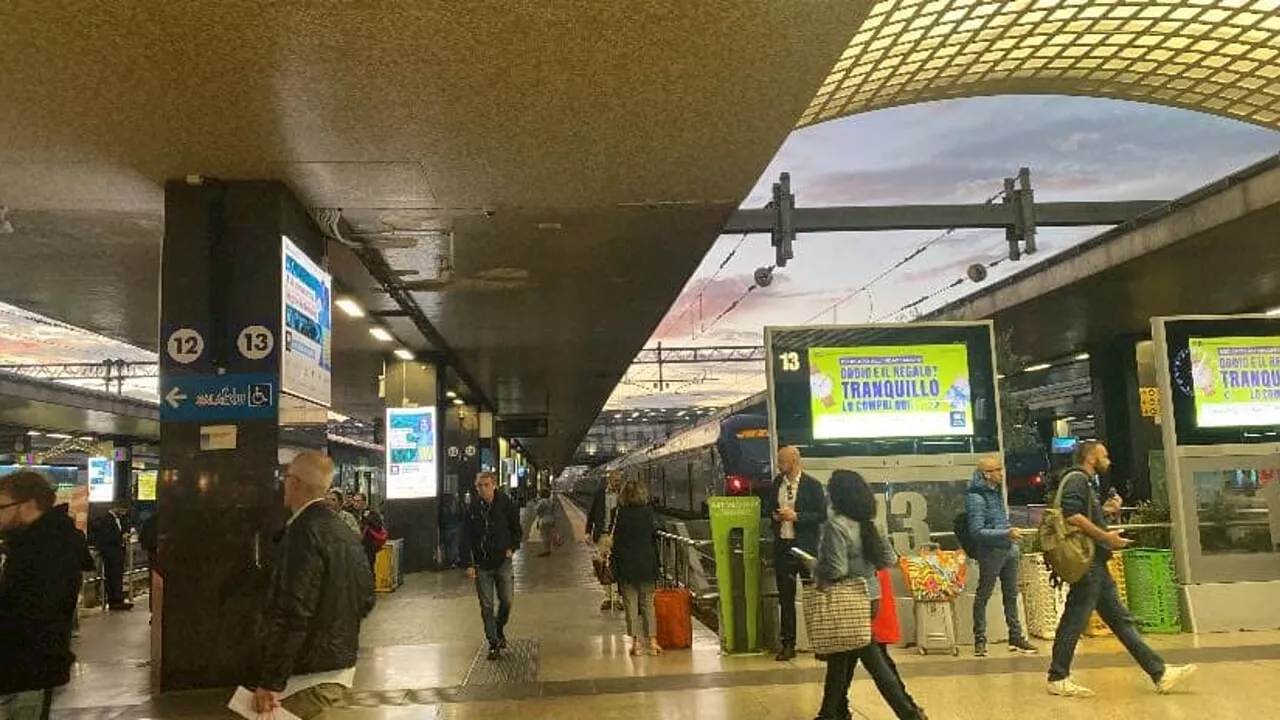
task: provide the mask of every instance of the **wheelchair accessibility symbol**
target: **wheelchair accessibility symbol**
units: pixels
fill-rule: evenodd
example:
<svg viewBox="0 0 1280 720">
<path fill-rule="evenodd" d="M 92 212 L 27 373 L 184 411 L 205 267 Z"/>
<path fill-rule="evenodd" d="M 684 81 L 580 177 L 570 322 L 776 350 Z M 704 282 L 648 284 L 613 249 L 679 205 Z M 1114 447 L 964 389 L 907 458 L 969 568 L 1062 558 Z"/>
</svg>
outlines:
<svg viewBox="0 0 1280 720">
<path fill-rule="evenodd" d="M 271 407 L 273 403 L 273 385 L 269 383 L 258 383 L 249 385 L 248 406 L 254 408 L 262 408 Z"/>
</svg>

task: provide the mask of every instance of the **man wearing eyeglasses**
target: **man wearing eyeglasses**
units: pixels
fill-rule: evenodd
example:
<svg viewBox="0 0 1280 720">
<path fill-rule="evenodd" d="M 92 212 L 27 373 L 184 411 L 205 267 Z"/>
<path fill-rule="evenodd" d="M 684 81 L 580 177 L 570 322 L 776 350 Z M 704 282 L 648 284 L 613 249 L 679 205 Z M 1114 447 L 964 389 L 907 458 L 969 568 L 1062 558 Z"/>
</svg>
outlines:
<svg viewBox="0 0 1280 720">
<path fill-rule="evenodd" d="M 334 464 L 323 452 L 305 451 L 293 460 L 284 476 L 284 503 L 292 514 L 281 539 L 268 590 L 260 635 L 262 644 L 255 699 L 255 711 L 266 714 L 279 707 L 304 720 L 316 719 L 341 700 L 354 679 L 361 622 L 375 606 L 372 572 L 359 540 L 326 504 L 326 492 L 333 478 Z"/>
<path fill-rule="evenodd" d="M 0 718 L 18 720 L 48 719 L 52 700 L 52 689 L 67 684 L 75 657 L 70 650 L 83 555 L 87 552 L 86 542 L 69 515 L 52 510 L 56 496 L 52 485 L 37 472 L 20 471 L 0 478 L 0 534 L 4 535 L 7 558 L 0 579 Z"/>
<path fill-rule="evenodd" d="M 796 547 L 816 556 L 821 525 L 827 520 L 826 495 L 820 482 L 803 472 L 799 449 L 791 445 L 779 449 L 777 459 L 778 476 L 775 478 L 768 508 L 773 528 L 774 565 L 780 606 L 780 649 L 776 659 L 781 662 L 792 660 L 795 656 L 797 615 L 796 610 L 796 593 L 798 577 L 807 571 L 790 551 Z"/>
<path fill-rule="evenodd" d="M 1022 537 L 1022 530 L 1012 526 L 1007 512 L 1003 493 L 1004 469 L 999 457 L 989 456 L 980 459 L 966 497 L 966 507 L 969 535 L 973 539 L 979 565 L 979 578 L 973 609 L 974 652 L 977 657 L 987 656 L 986 609 L 997 580 L 1001 583 L 1003 605 L 1009 634 L 1008 649 L 1013 653 L 1030 655 L 1038 653 L 1038 649 L 1028 641 L 1023 633 L 1018 614 L 1020 548 L 1018 542 Z"/>
</svg>

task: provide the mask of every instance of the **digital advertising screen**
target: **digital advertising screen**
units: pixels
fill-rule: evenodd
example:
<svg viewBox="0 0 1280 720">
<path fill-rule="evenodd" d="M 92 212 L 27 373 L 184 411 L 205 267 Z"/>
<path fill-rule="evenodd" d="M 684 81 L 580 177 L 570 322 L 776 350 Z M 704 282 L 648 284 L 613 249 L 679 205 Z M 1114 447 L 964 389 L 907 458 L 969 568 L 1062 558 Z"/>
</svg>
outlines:
<svg viewBox="0 0 1280 720">
<path fill-rule="evenodd" d="M 405 499 L 434 497 L 436 493 L 439 437 L 435 407 L 422 408 L 388 408 L 386 420 L 386 469 L 387 499 Z"/>
<path fill-rule="evenodd" d="M 1178 445 L 1246 444 L 1275 441 L 1280 421 L 1280 317 L 1242 316 L 1185 318 L 1157 318 L 1152 324 L 1160 328 L 1164 341 L 1174 420 L 1173 429 Z"/>
<path fill-rule="evenodd" d="M 811 396 L 812 437 L 817 440 L 893 437 L 930 437 L 974 434 L 967 349 L 963 344 L 942 345 L 808 348 Z"/>
<path fill-rule="evenodd" d="M 331 277 L 285 236 L 283 237 L 282 320 L 281 391 L 327 406 L 331 405 Z"/>
<path fill-rule="evenodd" d="M 87 462 L 88 468 L 89 500 L 94 503 L 103 502 L 112 502 L 115 498 L 115 464 L 111 458 L 101 457 L 90 457 Z"/>
<path fill-rule="evenodd" d="M 1253 427 L 1280 424 L 1280 337 L 1191 337 L 1188 341 L 1192 385 L 1197 426 L 1204 428 Z"/>
<path fill-rule="evenodd" d="M 812 326 L 797 328 L 766 328 L 770 405 L 777 446 L 797 445 L 818 456 L 925 454 L 997 451 L 999 442 L 992 327 L 989 323 L 915 323 L 906 325 Z"/>
<path fill-rule="evenodd" d="M 155 501 L 157 497 L 158 470 L 142 470 L 137 472 L 137 501 Z"/>
</svg>

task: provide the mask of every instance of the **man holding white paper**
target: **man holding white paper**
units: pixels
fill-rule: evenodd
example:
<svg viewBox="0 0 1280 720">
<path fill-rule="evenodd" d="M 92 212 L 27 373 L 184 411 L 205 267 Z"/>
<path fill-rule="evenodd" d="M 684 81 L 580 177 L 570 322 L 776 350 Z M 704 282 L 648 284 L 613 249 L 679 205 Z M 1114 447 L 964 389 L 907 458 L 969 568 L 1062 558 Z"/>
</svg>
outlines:
<svg viewBox="0 0 1280 720">
<path fill-rule="evenodd" d="M 360 624 L 374 606 L 373 574 L 359 540 L 325 502 L 325 495 L 333 476 L 333 463 L 324 453 L 308 450 L 295 457 L 284 477 L 284 502 L 293 513 L 281 540 L 262 619 L 262 648 L 254 697 L 254 709 L 261 714 L 280 708 L 304 720 L 316 719 L 341 700 L 354 679 Z"/>
</svg>

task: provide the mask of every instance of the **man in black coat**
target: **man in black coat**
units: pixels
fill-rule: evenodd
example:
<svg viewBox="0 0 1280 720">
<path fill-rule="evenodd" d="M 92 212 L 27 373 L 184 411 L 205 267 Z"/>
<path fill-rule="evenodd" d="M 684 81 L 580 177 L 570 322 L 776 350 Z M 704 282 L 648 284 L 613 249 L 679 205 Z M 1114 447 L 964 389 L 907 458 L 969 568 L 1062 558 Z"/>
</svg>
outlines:
<svg viewBox="0 0 1280 720">
<path fill-rule="evenodd" d="M 83 557 L 87 552 L 84 538 L 66 513 L 52 510 L 56 495 L 52 485 L 37 472 L 21 471 L 0 478 L 0 534 L 4 534 L 7 559 L 0 577 L 0 717 L 49 717 L 53 688 L 67 684 L 75 657 L 70 648 Z"/>
<path fill-rule="evenodd" d="M 97 548 L 102 561 L 105 589 L 109 609 L 113 611 L 127 611 L 133 609 L 133 604 L 126 600 L 124 589 L 124 578 L 127 553 L 126 548 L 129 539 L 130 527 L 129 517 L 130 509 L 128 503 L 116 502 L 108 513 L 95 519 L 89 527 L 89 538 L 92 545 Z"/>
<path fill-rule="evenodd" d="M 320 451 L 305 451 L 292 460 L 284 479 L 284 503 L 292 512 L 279 546 L 262 618 L 260 659 L 255 686 L 255 706 L 259 714 L 282 708 L 305 720 L 316 718 L 341 700 L 354 677 L 361 622 L 375 606 L 373 575 L 359 540 L 326 503 L 326 493 L 333 475 L 333 462 Z M 292 676 L 299 687 L 287 696 L 281 697 Z"/>
<path fill-rule="evenodd" d="M 825 492 L 820 482 L 803 472 L 799 450 L 793 446 L 785 446 L 778 450 L 777 465 L 779 475 L 775 478 L 767 506 L 772 520 L 775 573 L 781 614 L 780 639 L 781 647 L 776 659 L 781 662 L 795 658 L 796 628 L 796 590 L 798 576 L 806 571 L 800 561 L 790 552 L 793 547 L 816 556 L 821 525 L 827 520 L 827 506 Z"/>
<path fill-rule="evenodd" d="M 476 475 L 475 486 L 478 498 L 470 505 L 464 527 L 462 561 L 469 578 L 475 581 L 487 643 L 489 647 L 488 658 L 495 661 L 507 644 L 504 629 L 510 617 L 514 596 L 514 584 L 512 558 L 521 545 L 522 527 L 517 506 L 506 494 L 498 491 L 496 476 L 493 472 L 482 472 Z"/>
</svg>

